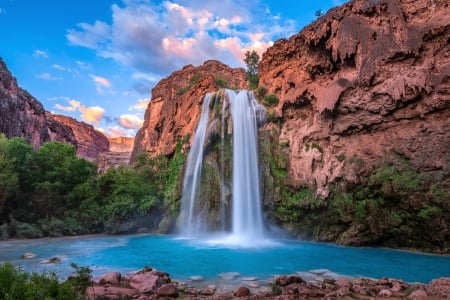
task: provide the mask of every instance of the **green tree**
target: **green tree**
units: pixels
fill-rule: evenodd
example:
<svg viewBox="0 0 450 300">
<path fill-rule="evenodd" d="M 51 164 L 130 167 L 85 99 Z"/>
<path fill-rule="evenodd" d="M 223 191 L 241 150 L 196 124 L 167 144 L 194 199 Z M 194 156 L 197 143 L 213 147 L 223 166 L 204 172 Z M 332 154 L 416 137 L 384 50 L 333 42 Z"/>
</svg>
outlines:
<svg viewBox="0 0 450 300">
<path fill-rule="evenodd" d="M 259 56 L 255 50 L 250 51 L 246 51 L 245 56 L 244 62 L 246 63 L 247 67 L 247 72 L 253 75 L 259 74 L 258 73 L 258 66 L 260 57 Z"/>
<path fill-rule="evenodd" d="M 4 134 L 0 134 L 0 212 L 0 216 L 4 211 L 4 215 L 8 214 L 11 206 L 16 207 L 21 204 L 19 200 L 20 192 L 27 190 L 28 182 L 29 169 L 32 153 L 32 147 L 22 138 L 14 138 L 8 139 Z"/>
<path fill-rule="evenodd" d="M 76 208 L 80 200 L 77 196 L 76 191 L 76 187 L 83 184 L 95 175 L 95 165 L 83 159 L 76 157 L 75 146 L 59 142 L 47 142 L 42 145 L 40 149 L 36 152 L 33 161 L 33 168 L 32 172 L 33 176 L 35 191 L 35 202 L 38 204 L 40 215 L 47 217 L 61 217 L 66 210 Z"/>
<path fill-rule="evenodd" d="M 247 67 L 247 79 L 249 83 L 249 87 L 250 89 L 254 89 L 258 87 L 258 80 L 259 82 L 258 73 L 258 66 L 260 57 L 259 56 L 255 50 L 250 51 L 246 51 L 244 61 L 246 63 Z"/>
</svg>

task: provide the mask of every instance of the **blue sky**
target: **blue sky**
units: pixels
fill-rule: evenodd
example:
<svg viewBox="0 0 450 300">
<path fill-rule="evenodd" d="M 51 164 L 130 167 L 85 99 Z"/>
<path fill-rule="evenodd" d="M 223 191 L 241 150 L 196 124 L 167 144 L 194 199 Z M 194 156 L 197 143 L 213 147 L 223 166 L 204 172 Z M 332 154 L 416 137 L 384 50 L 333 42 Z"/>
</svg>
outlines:
<svg viewBox="0 0 450 300">
<path fill-rule="evenodd" d="M 0 0 L 0 31 L 1 41 L 0 54 L 20 85 L 39 100 L 48 111 L 73 117 L 92 125 L 109 136 L 133 136 L 142 124 L 145 109 L 151 96 L 151 90 L 159 80 L 188 64 L 199 65 L 210 59 L 217 59 L 233 67 L 245 67 L 242 58 L 246 50 L 255 50 L 261 53 L 275 41 L 281 37 L 289 38 L 315 19 L 315 12 L 319 9 L 323 12 L 345 2 L 344 0 L 320 0 L 312 1 L 290 0 L 222 0 L 218 1 L 184 0 L 160 1 L 148 0 Z"/>
</svg>

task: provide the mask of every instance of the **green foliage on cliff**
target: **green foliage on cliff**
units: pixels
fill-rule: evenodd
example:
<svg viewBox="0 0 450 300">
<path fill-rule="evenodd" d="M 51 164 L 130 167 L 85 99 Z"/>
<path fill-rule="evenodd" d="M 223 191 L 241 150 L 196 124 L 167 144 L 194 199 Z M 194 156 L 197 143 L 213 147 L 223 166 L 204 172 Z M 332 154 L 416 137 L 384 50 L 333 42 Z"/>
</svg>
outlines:
<svg viewBox="0 0 450 300">
<path fill-rule="evenodd" d="M 185 86 L 184 86 L 177 91 L 177 95 L 181 96 L 182 95 L 185 93 L 200 80 L 202 76 L 201 73 L 197 73 L 193 75 L 192 76 L 189 81 L 189 83 Z"/>
<path fill-rule="evenodd" d="M 272 107 L 277 105 L 279 103 L 279 99 L 278 98 L 275 94 L 267 94 L 269 95 L 265 95 L 263 99 L 265 104 Z"/>
<path fill-rule="evenodd" d="M 287 182 L 285 157 L 289 148 L 278 142 L 279 131 L 276 127 L 269 133 L 263 133 L 261 140 L 261 156 L 263 174 L 264 204 L 270 221 L 284 228 L 291 236 L 350 245 L 375 245 L 399 248 L 411 248 L 427 251 L 448 253 L 450 249 L 450 172 L 449 166 L 437 172 L 419 173 L 408 160 L 397 155 L 388 156 L 368 174 L 360 174 L 360 182 L 338 182 L 331 187 L 328 199 L 321 199 L 315 196 L 314 186 L 294 188 Z M 338 160 L 343 162 L 348 172 L 357 172 L 366 163 L 360 158 L 355 156 L 348 158 L 338 155 Z M 314 148 L 321 152 L 321 146 L 316 143 L 305 144 L 306 152 Z"/>
</svg>

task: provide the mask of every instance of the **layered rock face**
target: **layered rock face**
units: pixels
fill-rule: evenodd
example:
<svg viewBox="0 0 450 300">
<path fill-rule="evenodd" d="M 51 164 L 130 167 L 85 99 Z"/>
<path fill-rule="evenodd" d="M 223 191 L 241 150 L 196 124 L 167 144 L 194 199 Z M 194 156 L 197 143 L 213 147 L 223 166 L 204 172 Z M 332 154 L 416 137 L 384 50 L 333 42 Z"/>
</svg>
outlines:
<svg viewBox="0 0 450 300">
<path fill-rule="evenodd" d="M 98 171 L 101 172 L 107 171 L 106 170 L 111 167 L 116 167 L 122 165 L 127 165 L 129 164 L 134 144 L 134 138 L 126 137 L 118 137 L 114 138 L 109 138 L 110 152 L 101 153 L 98 159 Z"/>
<path fill-rule="evenodd" d="M 45 111 L 43 105 L 26 91 L 20 88 L 17 83 L 16 79 L 12 76 L 3 60 L 0 57 L 0 132 L 5 134 L 8 137 L 23 137 L 37 150 L 42 143 L 49 141 L 59 141 L 69 143 L 77 146 L 77 141 L 71 128 L 57 121 L 49 112 Z"/>
<path fill-rule="evenodd" d="M 450 7 L 447 0 L 385 0 L 377 1 L 355 0 L 332 10 L 291 38 L 279 40 L 263 54 L 259 67 L 260 85 L 267 87 L 268 91 L 277 95 L 280 101 L 271 114 L 281 122 L 279 142 L 288 146 L 285 151 L 287 163 L 287 182 L 293 187 L 316 187 L 317 196 L 325 198 L 329 195 L 330 184 L 340 182 L 357 182 L 360 176 L 368 172 L 392 155 L 396 155 L 408 161 L 420 172 L 438 172 L 449 168 L 450 150 Z"/>
<path fill-rule="evenodd" d="M 132 159 L 140 153 L 147 152 L 153 155 L 157 155 L 161 154 L 170 156 L 174 153 L 177 142 L 187 135 L 192 137 L 200 117 L 201 107 L 204 95 L 209 92 L 215 92 L 221 87 L 237 88 L 241 89 L 247 86 L 245 70 L 241 68 L 233 69 L 222 63 L 217 61 L 206 61 L 203 65 L 196 67 L 189 65 L 180 70 L 173 73 L 168 77 L 160 81 L 152 91 L 152 99 L 146 111 L 144 124 L 138 132 L 136 136 L 132 155 Z"/>
<path fill-rule="evenodd" d="M 63 124 L 71 128 L 74 133 L 78 145 L 77 150 L 77 156 L 85 159 L 91 161 L 96 161 L 101 153 L 108 152 L 110 146 L 108 138 L 100 132 L 94 129 L 94 127 L 85 123 L 77 121 L 76 119 L 67 116 L 59 115 L 53 115 L 54 119 Z"/>
</svg>

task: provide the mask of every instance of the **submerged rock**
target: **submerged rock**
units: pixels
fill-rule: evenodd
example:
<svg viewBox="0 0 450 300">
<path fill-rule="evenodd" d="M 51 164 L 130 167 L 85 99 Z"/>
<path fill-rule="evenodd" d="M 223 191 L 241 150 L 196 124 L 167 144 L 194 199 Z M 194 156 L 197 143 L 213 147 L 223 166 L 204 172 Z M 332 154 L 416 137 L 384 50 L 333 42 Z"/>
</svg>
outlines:
<svg viewBox="0 0 450 300">
<path fill-rule="evenodd" d="M 25 253 L 20 257 L 23 259 L 28 259 L 35 258 L 37 255 L 33 253 L 29 252 Z"/>
</svg>

